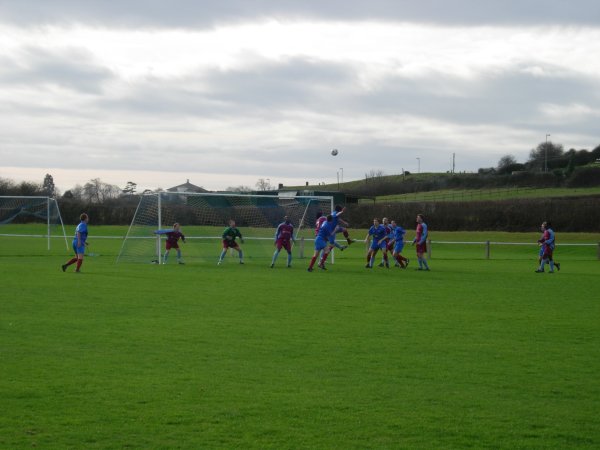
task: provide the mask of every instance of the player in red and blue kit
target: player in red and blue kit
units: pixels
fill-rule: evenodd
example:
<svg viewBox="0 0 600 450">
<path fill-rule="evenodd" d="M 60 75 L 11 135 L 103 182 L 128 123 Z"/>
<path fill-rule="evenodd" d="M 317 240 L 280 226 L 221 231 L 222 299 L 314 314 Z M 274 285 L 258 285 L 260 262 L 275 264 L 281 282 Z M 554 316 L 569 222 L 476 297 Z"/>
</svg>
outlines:
<svg viewBox="0 0 600 450">
<path fill-rule="evenodd" d="M 275 235 L 275 243 L 276 249 L 273 256 L 272 262 L 270 267 L 273 268 L 276 260 L 282 248 L 286 250 L 288 254 L 287 263 L 287 267 L 290 268 L 292 259 L 292 242 L 295 242 L 293 234 L 294 228 L 288 216 L 284 216 L 284 222 L 278 225 Z"/>
<path fill-rule="evenodd" d="M 75 263 L 77 264 L 75 272 L 80 274 L 80 269 L 83 262 L 85 251 L 85 247 L 87 246 L 88 228 L 89 216 L 85 213 L 80 214 L 80 222 L 76 229 L 74 238 L 72 244 L 73 249 L 75 253 L 75 257 L 71 259 L 66 263 L 61 266 L 64 273 L 66 271 L 67 267 Z"/>
<path fill-rule="evenodd" d="M 315 228 L 315 237 L 318 236 L 319 230 L 321 226 L 325 221 L 326 223 L 327 218 L 323 213 L 322 211 L 318 211 L 316 215 Z"/>
<path fill-rule="evenodd" d="M 397 262 L 396 266 L 400 266 L 402 269 L 406 269 L 409 263 L 409 259 L 404 257 L 401 253 L 404 247 L 404 236 L 406 232 L 403 227 L 396 224 L 394 220 L 391 223 L 393 230 L 393 235 L 388 245 L 392 246 L 392 256 Z"/>
<path fill-rule="evenodd" d="M 319 263 L 319 268 L 326 270 L 324 263 L 331 250 L 331 246 L 329 244 L 329 238 L 335 229 L 333 226 L 333 218 L 330 214 L 319 228 L 317 234 L 315 241 L 315 251 L 308 268 L 308 272 L 312 272 L 315 263 L 322 250 L 323 254 Z"/>
<path fill-rule="evenodd" d="M 322 252 L 321 256 L 323 257 L 320 261 L 318 267 L 326 270 L 324 264 L 332 249 L 336 247 L 343 251 L 348 246 L 342 246 L 338 244 L 335 240 L 335 232 L 333 232 L 327 239 L 330 247 L 328 253 Z M 327 216 L 323 215 L 322 211 L 318 211 L 316 216 L 315 229 L 315 237 L 319 236 L 319 232 L 322 225 L 327 222 Z M 332 223 L 332 229 L 335 230 L 335 218 L 333 218 Z M 331 216 L 333 217 L 333 213 Z"/>
<path fill-rule="evenodd" d="M 387 229 L 382 225 L 376 217 L 373 221 L 373 225 L 371 226 L 365 239 L 369 248 L 367 255 L 367 261 L 366 268 L 372 268 L 374 263 L 375 257 L 378 251 L 381 250 L 385 253 L 387 253 Z M 389 262 L 387 265 L 389 269 Z"/>
<path fill-rule="evenodd" d="M 166 235 L 167 239 L 166 240 L 165 252 L 163 258 L 163 264 L 167 263 L 168 258 L 171 248 L 176 249 L 177 256 L 177 260 L 179 264 L 184 264 L 182 258 L 181 249 L 179 248 L 178 241 L 181 239 L 183 243 L 186 243 L 185 237 L 181 231 L 179 223 L 174 223 L 173 228 L 154 231 L 156 235 Z"/>
<path fill-rule="evenodd" d="M 416 219 L 417 223 L 416 231 L 416 235 L 412 243 L 414 246 L 416 243 L 416 250 L 419 266 L 416 270 L 423 270 L 428 271 L 430 270 L 425 256 L 427 251 L 428 226 L 425 222 L 423 214 L 418 214 Z"/>
<path fill-rule="evenodd" d="M 387 236 L 386 243 L 386 252 L 382 252 L 382 259 L 378 267 L 382 267 L 386 266 L 389 267 L 388 256 L 388 252 L 391 252 L 393 249 L 393 245 L 391 244 L 391 240 L 393 237 L 393 228 L 391 224 L 385 216 L 382 220 L 382 224 L 386 229 Z"/>
<path fill-rule="evenodd" d="M 554 267 L 556 266 L 557 270 L 560 270 L 560 263 L 554 262 L 553 258 L 553 254 L 555 247 L 555 233 L 550 223 L 546 221 L 541 224 L 541 229 L 543 234 L 540 240 L 538 240 L 538 245 L 540 245 L 540 267 L 534 272 L 540 273 L 544 273 L 544 268 L 547 263 L 550 267 L 549 273 L 554 273 Z"/>
</svg>

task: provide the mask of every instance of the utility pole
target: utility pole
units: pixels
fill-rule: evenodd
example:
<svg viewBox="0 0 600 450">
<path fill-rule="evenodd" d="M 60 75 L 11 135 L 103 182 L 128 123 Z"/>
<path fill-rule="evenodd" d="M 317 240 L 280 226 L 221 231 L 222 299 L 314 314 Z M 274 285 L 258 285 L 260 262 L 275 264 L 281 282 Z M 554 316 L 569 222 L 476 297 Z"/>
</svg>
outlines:
<svg viewBox="0 0 600 450">
<path fill-rule="evenodd" d="M 452 166 L 452 174 L 456 173 L 455 172 L 455 153 L 453 153 Z"/>
<path fill-rule="evenodd" d="M 548 144 L 548 137 L 552 135 L 549 134 L 546 134 L 545 152 L 544 168 L 544 172 L 546 172 L 548 171 L 547 162 Z"/>
</svg>

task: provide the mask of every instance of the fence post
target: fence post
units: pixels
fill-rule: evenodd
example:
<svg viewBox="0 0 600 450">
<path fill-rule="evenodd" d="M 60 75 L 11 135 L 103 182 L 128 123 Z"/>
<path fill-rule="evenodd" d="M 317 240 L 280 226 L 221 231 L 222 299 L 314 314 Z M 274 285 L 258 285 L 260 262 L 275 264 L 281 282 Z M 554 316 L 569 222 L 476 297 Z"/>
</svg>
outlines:
<svg viewBox="0 0 600 450">
<path fill-rule="evenodd" d="M 486 259 L 490 259 L 490 240 L 486 241 Z"/>
<path fill-rule="evenodd" d="M 428 259 L 431 259 L 432 256 L 431 241 L 430 239 L 427 239 L 426 244 L 427 249 Z"/>
<path fill-rule="evenodd" d="M 597 252 L 597 256 L 600 261 L 600 242 L 598 243 Z"/>
<path fill-rule="evenodd" d="M 305 238 L 303 237 L 302 236 L 300 240 L 299 253 L 299 258 L 302 259 L 304 258 L 304 252 Z"/>
</svg>

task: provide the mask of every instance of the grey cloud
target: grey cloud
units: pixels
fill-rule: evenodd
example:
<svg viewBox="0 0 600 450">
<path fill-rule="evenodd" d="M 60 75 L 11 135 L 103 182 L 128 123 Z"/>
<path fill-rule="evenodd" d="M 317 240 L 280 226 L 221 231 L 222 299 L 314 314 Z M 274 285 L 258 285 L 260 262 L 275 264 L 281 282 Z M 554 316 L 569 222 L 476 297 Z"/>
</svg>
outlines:
<svg viewBox="0 0 600 450">
<path fill-rule="evenodd" d="M 529 0 L 525 1 L 499 0 L 422 0 L 418 2 L 411 0 L 372 0 L 368 2 L 360 0 L 331 0 L 327 1 L 313 0 L 298 1 L 292 0 L 250 0 L 178 0 L 167 2 L 160 0 L 126 0 L 117 2 L 65 0 L 44 1 L 34 0 L 20 0 L 0 2 L 0 20 L 32 26 L 49 23 L 84 23 L 122 27 L 208 27 L 231 22 L 271 18 L 279 19 L 344 20 L 376 20 L 450 24 L 585 24 L 596 27 L 600 21 L 600 4 L 595 0 L 573 0 L 568 2 L 559 0 Z"/>
<path fill-rule="evenodd" d="M 21 51 L 17 59 L 4 58 L 0 73 L 0 81 L 5 85 L 15 84 L 28 85 L 55 85 L 67 89 L 92 94 L 101 94 L 103 83 L 111 79 L 113 75 L 109 70 L 99 65 L 95 64 L 90 54 L 86 51 L 74 48 L 68 49 L 58 49 L 50 51 L 41 48 L 29 47 Z"/>
<path fill-rule="evenodd" d="M 270 118 L 279 111 L 298 108 L 310 108 L 316 111 L 325 111 L 340 108 L 339 100 L 352 92 L 351 83 L 355 81 L 355 72 L 344 65 L 297 58 L 278 63 L 260 61 L 244 70 L 238 69 L 228 71 L 215 69 L 176 79 L 147 78 L 139 82 L 124 97 L 98 99 L 98 105 L 104 108 L 147 114 L 167 115 L 178 114 L 215 118 L 250 115 L 254 117 L 263 116 Z"/>
<path fill-rule="evenodd" d="M 355 108 L 381 114 L 404 112 L 446 120 L 451 120 L 466 124 L 489 123 L 502 123 L 508 125 L 530 124 L 539 114 L 539 105 L 546 103 L 566 103 L 597 104 L 600 99 L 598 81 L 573 75 L 564 75 L 553 77 L 538 77 L 522 72 L 517 66 L 513 71 L 484 76 L 477 80 L 463 79 L 442 74 L 430 75 L 417 79 L 398 77 L 391 77 L 384 80 L 374 92 L 368 92 L 356 98 Z"/>
</svg>

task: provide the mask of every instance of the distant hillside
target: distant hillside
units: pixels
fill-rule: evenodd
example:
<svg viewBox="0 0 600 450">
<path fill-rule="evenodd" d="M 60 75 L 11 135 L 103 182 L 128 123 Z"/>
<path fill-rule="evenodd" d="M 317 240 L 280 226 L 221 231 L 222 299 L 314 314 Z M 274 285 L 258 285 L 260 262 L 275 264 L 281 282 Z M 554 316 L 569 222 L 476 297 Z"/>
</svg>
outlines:
<svg viewBox="0 0 600 450">
<path fill-rule="evenodd" d="M 337 184 L 321 185 L 308 187 L 317 190 L 325 190 L 340 191 L 352 195 L 373 197 L 420 193 L 447 190 L 474 190 L 523 187 L 532 189 L 547 188 L 581 188 L 600 187 L 600 163 L 576 168 L 569 174 L 563 170 L 555 170 L 551 172 L 529 172 L 525 171 L 500 175 L 493 173 L 466 174 L 462 173 L 430 173 L 365 177 L 365 179 Z"/>
</svg>

